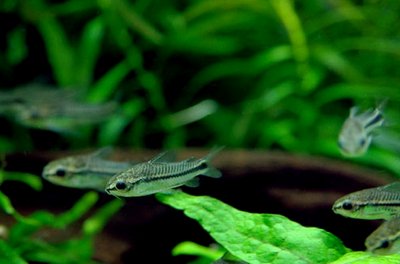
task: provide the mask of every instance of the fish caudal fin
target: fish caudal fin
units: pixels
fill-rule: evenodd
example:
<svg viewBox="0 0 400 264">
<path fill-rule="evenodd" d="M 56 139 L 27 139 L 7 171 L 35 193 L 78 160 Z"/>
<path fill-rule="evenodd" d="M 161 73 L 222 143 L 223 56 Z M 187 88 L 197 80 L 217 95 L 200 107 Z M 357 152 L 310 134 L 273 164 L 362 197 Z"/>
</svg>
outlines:
<svg viewBox="0 0 400 264">
<path fill-rule="evenodd" d="M 221 146 L 219 147 L 214 147 L 210 152 L 204 159 L 206 162 L 208 166 L 208 168 L 207 170 L 203 175 L 214 178 L 220 178 L 222 175 L 222 173 L 217 169 L 210 164 L 210 161 L 214 158 L 217 153 L 221 151 L 224 147 L 225 146 Z"/>
</svg>

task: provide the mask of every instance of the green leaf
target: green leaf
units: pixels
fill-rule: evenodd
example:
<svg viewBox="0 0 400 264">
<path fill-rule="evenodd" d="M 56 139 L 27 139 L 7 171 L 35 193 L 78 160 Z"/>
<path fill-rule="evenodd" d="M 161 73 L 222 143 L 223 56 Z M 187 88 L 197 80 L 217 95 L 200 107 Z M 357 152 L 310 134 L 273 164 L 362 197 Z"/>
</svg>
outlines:
<svg viewBox="0 0 400 264">
<path fill-rule="evenodd" d="M 28 173 L 17 172 L 13 172 L 3 171 L 2 173 L 4 178 L 2 179 L 5 181 L 17 181 L 22 182 L 26 184 L 36 191 L 40 191 L 42 188 L 42 182 L 39 176 Z"/>
<path fill-rule="evenodd" d="M 329 264 L 396 264 L 400 263 L 400 255 L 398 254 L 389 255 L 383 256 L 375 255 L 371 253 L 367 252 L 351 252 L 346 254 L 337 260 Z"/>
<path fill-rule="evenodd" d="M 117 114 L 102 125 L 99 134 L 99 145 L 112 145 L 119 140 L 124 130 L 132 121 L 136 117 L 145 109 L 145 106 L 143 100 L 138 98 L 134 98 L 125 103 L 120 105 L 120 110 L 121 112 Z"/>
<path fill-rule="evenodd" d="M 15 210 L 11 203 L 10 199 L 2 192 L 0 192 L 0 208 L 2 208 L 5 213 L 10 214 L 10 215 L 15 213 Z"/>
<path fill-rule="evenodd" d="M 76 79 L 80 85 L 88 85 L 92 80 L 97 59 L 99 57 L 102 40 L 104 33 L 104 25 L 103 21 L 100 16 L 96 18 L 87 23 L 83 31 L 82 36 L 81 42 L 79 48 L 79 61 Z"/>
<path fill-rule="evenodd" d="M 17 223 L 10 228 L 9 237 L 9 241 L 13 246 L 17 246 L 21 244 L 21 241 L 25 239 L 35 232 L 41 228 L 45 226 L 49 226 L 54 223 L 55 217 L 54 215 L 46 211 L 37 210 L 28 217 L 23 217 L 16 215 Z"/>
<path fill-rule="evenodd" d="M 3 240 L 0 240 L 0 263 L 15 264 L 26 264 L 29 262 L 27 262 L 20 257 L 18 253 Z"/>
<path fill-rule="evenodd" d="M 198 221 L 202 226 L 214 239 L 231 253 L 241 259 L 250 263 L 326 263 L 337 259 L 348 251 L 339 239 L 330 233 L 318 228 L 304 227 L 280 215 L 268 214 L 253 214 L 240 211 L 213 198 L 205 196 L 192 196 L 179 191 L 171 194 L 157 194 L 157 198 L 162 202 L 175 208 L 183 210 L 186 215 Z"/>
<path fill-rule="evenodd" d="M 8 40 L 8 47 L 6 55 L 9 63 L 13 65 L 19 64 L 21 61 L 25 59 L 28 53 L 26 42 L 25 30 L 22 28 L 18 28 L 9 33 Z"/>
<path fill-rule="evenodd" d="M 96 262 L 90 261 L 93 253 L 93 242 L 91 239 L 83 238 L 81 239 L 70 239 L 66 241 L 59 243 L 55 244 L 46 242 L 41 240 L 32 240 L 26 241 L 21 248 L 24 258 L 32 262 L 62 264 L 74 263 L 81 264 L 91 264 Z"/>
<path fill-rule="evenodd" d="M 62 214 L 56 218 L 54 225 L 56 227 L 61 227 L 66 226 L 76 221 L 80 218 L 93 207 L 93 205 L 97 202 L 98 198 L 98 194 L 95 192 L 87 192 L 81 199 L 75 203 L 73 207 L 68 211 Z"/>
<path fill-rule="evenodd" d="M 172 251 L 172 255 L 176 256 L 179 255 L 192 255 L 204 257 L 208 258 L 210 260 L 216 260 L 220 258 L 224 255 L 225 252 L 216 248 L 212 248 L 206 247 L 203 246 L 190 241 L 187 241 L 177 244 Z"/>
<path fill-rule="evenodd" d="M 88 101 L 93 103 L 104 102 L 108 98 L 109 98 L 112 93 L 115 89 L 118 86 L 131 70 L 131 67 L 126 59 L 115 66 L 107 72 L 104 76 L 100 78 L 92 88 L 88 91 L 87 98 Z"/>
<path fill-rule="evenodd" d="M 47 51 L 48 59 L 52 67 L 53 72 L 57 81 L 59 85 L 64 86 L 73 85 L 75 84 L 74 79 L 75 76 L 74 61 L 76 59 L 75 52 L 70 45 L 64 29 L 58 20 L 50 16 L 44 16 L 43 18 L 37 21 L 37 26 L 42 36 L 46 46 Z"/>
<path fill-rule="evenodd" d="M 94 235 L 100 232 L 106 224 L 109 219 L 118 211 L 124 204 L 123 200 L 115 199 L 105 205 L 100 209 L 91 217 L 83 222 L 83 233 L 86 235 L 90 235 L 88 236 Z"/>
</svg>

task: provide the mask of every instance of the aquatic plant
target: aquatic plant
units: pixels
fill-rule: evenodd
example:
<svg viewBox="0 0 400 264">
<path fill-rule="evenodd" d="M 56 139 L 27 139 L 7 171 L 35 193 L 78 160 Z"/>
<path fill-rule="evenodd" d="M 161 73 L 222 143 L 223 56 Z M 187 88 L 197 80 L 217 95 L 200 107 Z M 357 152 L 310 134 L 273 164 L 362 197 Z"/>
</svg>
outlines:
<svg viewBox="0 0 400 264">
<path fill-rule="evenodd" d="M 398 25 L 400 10 L 400 1 L 355 1 L 225 0 L 162 1 L 158 0 L 73 0 L 67 1 L 33 0 L 26 1 L 2 0 L 0 6 L 2 36 L 0 46 L 0 86 L 10 88 L 36 82 L 49 83 L 60 88 L 82 92 L 84 102 L 99 103 L 114 100 L 118 102 L 118 113 L 106 122 L 83 129 L 77 137 L 38 131 L 1 119 L 0 153 L 41 149 L 97 147 L 107 145 L 156 148 L 176 148 L 186 146 L 225 145 L 229 147 L 272 149 L 342 158 L 336 145 L 338 131 L 350 107 L 356 104 L 368 109 L 384 97 L 390 99 L 384 111 L 390 126 L 384 130 L 392 130 L 379 145 L 374 143 L 366 155 L 353 161 L 369 166 L 374 166 L 400 176 L 398 119 L 400 115 L 396 107 L 400 100 L 399 62 L 400 48 Z M 81 216 L 72 209 L 61 216 L 39 211 L 29 216 L 21 216 L 4 193 L 0 193 L 0 203 L 3 210 L 16 219 L 14 240 L 34 251 L 29 255 L 24 249 L 16 250 L 9 240 L 0 240 L 0 252 L 9 260 L 20 264 L 23 258 L 30 260 L 51 260 L 59 248 L 46 242 L 37 243 L 28 236 L 46 226 L 53 228 L 67 226 Z M 345 251 L 340 241 L 324 231 L 312 229 L 318 234 L 335 242 L 328 245 L 315 243 L 317 247 L 330 246 L 339 250 L 335 254 L 338 263 L 354 261 L 377 263 L 384 260 L 397 262 L 397 256 L 377 257 L 358 252 L 350 252 L 340 257 Z M 85 234 L 84 224 L 82 240 L 76 241 L 86 248 L 84 257 L 72 250 L 73 242 L 58 246 L 71 253 L 76 261 L 89 261 L 91 236 Z M 7 172 L 2 174 L 6 180 L 19 179 L 39 191 L 41 184 L 37 177 Z M 257 216 L 253 218 L 279 219 L 302 234 L 308 234 L 308 230 L 281 217 L 271 215 Z M 96 201 L 95 194 L 89 194 L 75 205 L 85 211 Z M 179 196 L 163 199 L 186 210 Z M 312 258 L 316 256 L 300 246 L 293 249 Z M 228 249 L 223 237 L 217 236 L 216 241 Z M 260 245 L 269 247 L 277 241 L 263 241 Z M 187 204 L 197 199 L 184 196 Z M 207 229 L 212 234 L 214 226 L 207 225 Z M 208 219 L 219 219 L 212 215 Z M 245 214 L 252 220 L 253 215 Z M 230 249 L 234 255 L 239 253 Z M 241 253 L 242 258 L 249 257 Z"/>
<path fill-rule="evenodd" d="M 245 263 L 302 263 L 306 264 L 319 263 L 344 264 L 369 263 L 399 263 L 400 255 L 379 256 L 368 252 L 354 252 L 347 248 L 336 236 L 319 228 L 305 227 L 281 215 L 267 214 L 256 214 L 240 211 L 214 198 L 203 196 L 192 196 L 182 192 L 175 192 L 171 194 L 156 194 L 157 198 L 162 202 L 182 211 L 189 217 L 197 221 L 225 250 Z M 202 256 L 205 264 L 222 257 L 224 251 L 212 249 L 207 250 L 192 243 L 179 244 L 173 252 L 177 254 L 192 254 Z"/>
<path fill-rule="evenodd" d="M 82 223 L 81 230 L 79 236 L 68 237 L 60 241 L 49 241 L 37 235 L 41 231 L 48 229 L 57 230 L 63 230 L 69 227 L 80 219 L 92 209 L 98 199 L 98 194 L 94 192 L 89 192 L 85 194 L 67 211 L 57 215 L 44 210 L 38 210 L 27 216 L 21 214 L 15 209 L 10 200 L 3 192 L 0 192 L 0 209 L 14 218 L 14 224 L 10 227 L 2 226 L 3 230 L 0 242 L 0 262 L 20 264 L 28 263 L 32 261 L 46 263 L 97 263 L 92 259 L 94 238 L 101 231 L 108 220 L 111 217 L 122 207 L 123 203 L 121 200 L 112 200 L 93 213 L 90 217 L 86 217 Z M 2 181 L 18 180 L 24 182 L 39 192 L 41 189 L 41 182 L 39 177 L 25 173 L 10 172 L 0 171 Z"/>
</svg>

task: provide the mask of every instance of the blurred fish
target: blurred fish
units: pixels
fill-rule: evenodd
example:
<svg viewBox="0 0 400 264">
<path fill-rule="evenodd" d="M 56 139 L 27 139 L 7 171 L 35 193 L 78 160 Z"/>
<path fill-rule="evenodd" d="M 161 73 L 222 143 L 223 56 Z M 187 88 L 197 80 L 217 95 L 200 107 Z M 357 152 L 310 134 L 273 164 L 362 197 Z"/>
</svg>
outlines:
<svg viewBox="0 0 400 264">
<path fill-rule="evenodd" d="M 104 191 L 106 184 L 111 177 L 117 173 L 126 170 L 136 164 L 135 162 L 119 162 L 107 160 L 105 158 L 109 157 L 112 151 L 112 147 L 107 147 L 90 154 L 72 156 L 52 161 L 45 166 L 42 173 L 43 178 L 57 185 L 61 185 L 66 187 L 96 189 L 94 190 Z"/>
<path fill-rule="evenodd" d="M 116 108 L 116 104 L 112 102 L 101 104 L 88 104 L 77 101 L 77 93 L 69 90 L 57 89 L 51 87 L 36 85 L 21 87 L 7 92 L 3 91 L 0 92 L 0 114 L 8 116 L 12 120 L 25 126 L 42 129 L 50 130 L 58 132 L 71 131 L 77 126 L 87 124 L 91 124 L 103 121 L 112 115 Z"/>
<path fill-rule="evenodd" d="M 179 162 L 172 162 L 168 152 L 164 152 L 147 162 L 138 164 L 127 170 L 113 176 L 107 184 L 106 191 L 109 195 L 129 197 L 143 196 L 165 191 L 184 185 L 194 187 L 198 187 L 198 180 L 197 176 L 203 175 L 215 178 L 221 177 L 221 172 L 210 165 L 210 160 L 223 148 L 217 148 L 209 153 L 206 157 L 199 159 L 192 158 Z"/>
<path fill-rule="evenodd" d="M 400 217 L 396 217 L 386 221 L 382 224 L 373 232 L 368 236 L 365 242 L 365 247 L 366 245 L 367 250 L 381 255 L 385 255 L 397 253 L 400 253 Z"/>
<path fill-rule="evenodd" d="M 400 215 L 400 182 L 396 182 L 391 184 L 375 188 L 372 188 L 359 191 L 346 195 L 335 202 L 332 209 L 335 213 L 347 217 L 361 219 L 368 219 L 372 220 L 377 219 L 385 219 L 387 220 Z"/>
<path fill-rule="evenodd" d="M 382 109 L 386 101 L 383 101 L 377 108 L 368 110 L 360 114 L 357 114 L 359 108 L 355 107 L 351 107 L 349 117 L 345 121 L 340 132 L 338 139 L 338 144 L 342 155 L 350 157 L 357 157 L 363 155 L 367 150 L 372 140 L 372 131 L 376 128 L 382 126 L 384 122 L 384 119 L 382 113 Z"/>
</svg>

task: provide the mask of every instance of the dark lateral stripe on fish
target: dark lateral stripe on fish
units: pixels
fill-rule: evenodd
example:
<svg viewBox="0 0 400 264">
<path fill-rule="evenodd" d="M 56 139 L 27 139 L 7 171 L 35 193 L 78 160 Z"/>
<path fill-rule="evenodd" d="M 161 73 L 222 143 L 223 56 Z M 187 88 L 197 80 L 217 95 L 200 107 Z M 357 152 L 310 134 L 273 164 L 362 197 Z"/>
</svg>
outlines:
<svg viewBox="0 0 400 264">
<path fill-rule="evenodd" d="M 365 203 L 360 203 L 355 205 L 362 207 L 367 206 L 391 206 L 389 207 L 394 206 L 399 206 L 400 208 L 400 202 L 392 202 L 394 203 L 386 202 L 369 202 Z"/>
<path fill-rule="evenodd" d="M 365 128 L 367 128 L 383 120 L 383 115 L 380 113 L 378 113 L 370 122 L 365 125 Z"/>
<path fill-rule="evenodd" d="M 144 178 L 140 181 L 147 182 L 151 182 L 160 180 L 164 180 L 181 177 L 182 176 L 202 170 L 207 169 L 208 167 L 207 163 L 203 162 L 196 167 L 177 173 L 176 173 L 169 175 L 162 176 L 156 177 L 152 177 Z"/>
</svg>

